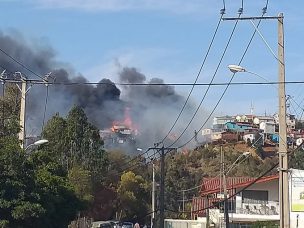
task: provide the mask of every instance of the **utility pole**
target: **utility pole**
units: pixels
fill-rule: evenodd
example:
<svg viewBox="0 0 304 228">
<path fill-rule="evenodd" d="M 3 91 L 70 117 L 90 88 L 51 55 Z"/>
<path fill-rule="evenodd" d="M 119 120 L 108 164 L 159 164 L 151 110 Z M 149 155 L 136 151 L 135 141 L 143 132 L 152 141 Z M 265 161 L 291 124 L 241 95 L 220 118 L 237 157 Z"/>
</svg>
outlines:
<svg viewBox="0 0 304 228">
<path fill-rule="evenodd" d="M 224 195 L 224 213 L 225 223 L 226 228 L 229 228 L 229 220 L 228 203 L 228 198 L 227 200 L 228 195 L 227 188 L 226 175 L 225 170 L 224 157 L 224 153 L 221 145 L 221 167 L 222 179 Z"/>
<path fill-rule="evenodd" d="M 151 224 L 151 228 L 154 228 L 155 214 L 155 165 L 153 161 L 152 166 L 152 180 L 153 178 L 152 185 L 152 209 Z"/>
<path fill-rule="evenodd" d="M 208 208 L 207 206 L 206 215 L 206 228 L 209 228 L 210 226 L 210 216 L 209 211 L 210 213 L 209 208 L 209 195 L 206 196 L 206 197 Z"/>
<path fill-rule="evenodd" d="M 2 79 L 5 79 L 5 69 L 0 75 L 0 79 L 2 86 L 2 99 L 3 97 L 2 106 L 2 117 L 1 126 L 3 130 L 5 126 L 5 110 L 4 105 L 5 107 L 4 103 L 5 91 L 5 81 Z M 0 131 L 0 134 L 4 134 L 4 130 L 2 131 Z"/>
<path fill-rule="evenodd" d="M 24 149 L 25 141 L 25 126 L 26 100 L 26 96 L 27 92 L 31 89 L 32 84 L 43 84 L 47 86 L 48 86 L 48 78 L 50 77 L 51 73 L 46 74 L 43 80 L 28 79 L 24 76 L 23 76 L 21 72 L 15 72 L 15 76 L 19 76 L 21 78 L 19 79 L 12 79 L 5 77 L 4 76 L 5 71 L 4 70 L 0 76 L 0 80 L 3 84 L 7 82 L 12 83 L 16 83 L 16 84 L 18 88 L 21 93 L 20 108 L 20 120 L 19 118 L 20 131 L 18 135 L 18 137 L 20 141 L 20 145 L 22 149 Z M 27 88 L 28 83 L 30 83 L 30 84 L 29 88 Z M 21 89 L 20 86 L 20 82 L 21 84 Z"/>
<path fill-rule="evenodd" d="M 163 228 L 164 228 L 164 195 L 165 185 L 164 181 L 165 175 L 165 168 L 164 170 L 165 163 L 164 165 L 165 159 L 165 150 L 164 146 L 162 146 L 161 151 L 161 160 L 160 169 L 161 173 L 160 188 L 160 226 L 158 227 Z"/>
<path fill-rule="evenodd" d="M 26 102 L 27 84 L 27 80 L 21 77 L 21 89 L 18 87 L 20 89 L 21 93 L 21 97 L 20 114 L 20 118 L 19 122 L 20 128 L 19 137 L 21 148 L 24 149 L 25 139 L 25 118 Z"/>
<path fill-rule="evenodd" d="M 279 152 L 278 150 L 279 158 L 279 169 L 278 167 L 279 175 L 279 192 L 280 214 L 280 228 L 290 228 L 290 210 L 289 193 L 288 170 L 288 164 L 287 141 L 286 118 L 286 106 L 285 83 L 285 70 L 284 47 L 284 34 L 283 13 L 281 13 L 277 16 L 273 17 L 253 17 L 231 18 L 223 18 L 223 20 L 251 20 L 261 20 L 274 19 L 278 20 L 278 56 L 276 56 L 279 64 L 278 69 L 278 80 L 279 110 Z M 254 28 L 258 31 L 256 27 Z"/>
<path fill-rule="evenodd" d="M 228 196 L 227 186 L 226 177 L 225 171 L 224 169 L 223 176 L 223 181 L 224 187 L 223 185 L 224 191 L 224 213 L 226 228 L 229 228 L 229 213 L 228 209 L 229 211 Z"/>
<path fill-rule="evenodd" d="M 183 199 L 182 201 L 182 205 L 183 215 L 185 211 L 185 192 L 186 191 L 182 190 Z"/>
<path fill-rule="evenodd" d="M 288 168 L 287 140 L 286 119 L 286 106 L 285 83 L 285 70 L 284 47 L 284 37 L 283 14 L 280 12 L 278 20 L 278 53 L 279 71 L 278 80 L 279 84 L 278 88 L 279 96 L 279 186 L 280 208 L 280 228 L 290 228 L 290 219 L 289 196 Z"/>
<path fill-rule="evenodd" d="M 160 151 L 161 154 L 160 159 L 160 192 L 159 203 L 160 207 L 159 224 L 158 228 L 164 228 L 164 215 L 165 209 L 164 204 L 165 186 L 165 155 L 166 155 L 165 151 L 169 151 L 177 148 L 170 148 L 162 146 L 161 148 L 157 147 L 152 147 L 148 148 L 148 151 L 152 149 L 159 151 Z M 152 210 L 153 208 L 153 203 L 154 201 L 152 199 Z M 152 193 L 152 198 L 153 196 L 153 191 Z M 155 182 L 154 185 L 152 186 L 155 186 Z M 157 145 L 159 144 L 154 144 Z M 154 191 L 155 193 L 155 188 Z M 154 181 L 154 178 L 153 179 Z M 155 211 L 155 208 L 154 209 Z M 152 215 L 153 217 L 153 214 Z"/>
</svg>

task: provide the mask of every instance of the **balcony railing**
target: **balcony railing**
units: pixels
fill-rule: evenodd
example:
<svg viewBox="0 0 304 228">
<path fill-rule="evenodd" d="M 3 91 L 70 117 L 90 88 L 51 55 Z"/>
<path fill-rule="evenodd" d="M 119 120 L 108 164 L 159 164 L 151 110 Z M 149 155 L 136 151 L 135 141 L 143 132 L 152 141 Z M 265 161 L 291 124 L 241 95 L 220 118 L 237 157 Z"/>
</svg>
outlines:
<svg viewBox="0 0 304 228">
<path fill-rule="evenodd" d="M 269 215 L 278 215 L 279 213 L 279 202 L 277 201 L 262 201 L 258 203 L 242 203 L 241 206 L 236 208 L 236 214 L 246 214 Z"/>
</svg>

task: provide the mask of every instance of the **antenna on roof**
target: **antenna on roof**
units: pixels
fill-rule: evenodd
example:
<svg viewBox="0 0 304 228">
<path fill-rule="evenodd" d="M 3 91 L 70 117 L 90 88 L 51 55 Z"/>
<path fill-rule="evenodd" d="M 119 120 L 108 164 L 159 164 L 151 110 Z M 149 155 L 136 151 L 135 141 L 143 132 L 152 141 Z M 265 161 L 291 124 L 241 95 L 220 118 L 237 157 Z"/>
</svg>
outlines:
<svg viewBox="0 0 304 228">
<path fill-rule="evenodd" d="M 252 101 L 251 101 L 250 114 L 253 115 L 254 113 L 254 106 Z"/>
</svg>

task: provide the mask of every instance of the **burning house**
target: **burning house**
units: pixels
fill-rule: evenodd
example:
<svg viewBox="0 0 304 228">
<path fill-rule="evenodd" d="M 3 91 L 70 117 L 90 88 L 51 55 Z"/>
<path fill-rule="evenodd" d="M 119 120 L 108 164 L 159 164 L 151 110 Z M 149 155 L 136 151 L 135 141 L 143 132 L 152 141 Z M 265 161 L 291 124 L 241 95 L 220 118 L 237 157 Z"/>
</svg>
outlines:
<svg viewBox="0 0 304 228">
<path fill-rule="evenodd" d="M 125 111 L 124 120 L 122 121 L 114 121 L 111 128 L 107 129 L 100 130 L 100 137 L 103 139 L 104 143 L 104 147 L 107 149 L 121 149 L 132 152 L 136 150 L 136 137 L 138 133 L 137 129 L 133 124 L 129 114 L 129 108 L 126 108 Z"/>
</svg>

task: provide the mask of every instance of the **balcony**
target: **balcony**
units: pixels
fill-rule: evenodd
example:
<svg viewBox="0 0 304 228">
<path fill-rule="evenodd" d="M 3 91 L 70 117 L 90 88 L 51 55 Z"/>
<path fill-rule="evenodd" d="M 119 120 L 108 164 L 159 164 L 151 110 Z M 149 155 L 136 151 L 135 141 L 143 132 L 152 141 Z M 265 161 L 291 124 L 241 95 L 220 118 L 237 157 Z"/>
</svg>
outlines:
<svg viewBox="0 0 304 228">
<path fill-rule="evenodd" d="M 279 201 L 262 201 L 244 202 L 240 202 L 236 201 L 230 203 L 229 218 L 232 223 L 237 222 L 243 222 L 264 221 L 279 221 Z M 209 216 L 210 214 L 210 219 L 213 223 L 217 224 L 222 221 L 224 221 L 224 213 L 223 208 L 219 209 L 210 209 Z"/>
<path fill-rule="evenodd" d="M 277 201 L 262 201 L 260 202 L 251 202 L 253 203 L 248 202 L 242 203 L 240 207 L 236 207 L 236 214 L 241 214 L 260 215 L 279 215 L 279 202 Z"/>
</svg>

